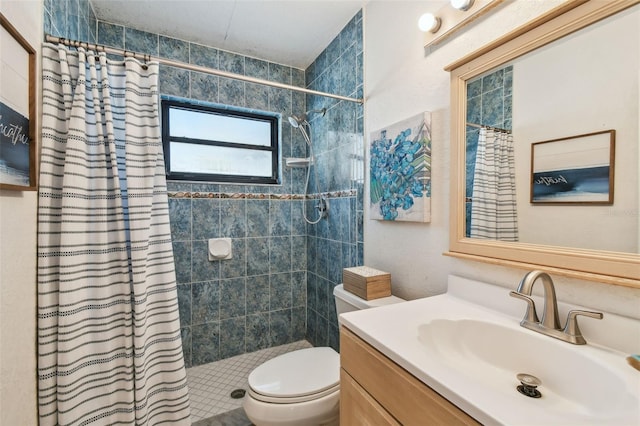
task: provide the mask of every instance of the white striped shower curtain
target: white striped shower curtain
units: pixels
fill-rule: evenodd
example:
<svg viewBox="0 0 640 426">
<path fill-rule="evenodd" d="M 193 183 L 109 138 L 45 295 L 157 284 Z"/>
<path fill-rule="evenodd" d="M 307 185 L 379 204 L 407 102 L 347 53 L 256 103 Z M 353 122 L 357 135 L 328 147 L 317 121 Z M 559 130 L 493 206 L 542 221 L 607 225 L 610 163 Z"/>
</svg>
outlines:
<svg viewBox="0 0 640 426">
<path fill-rule="evenodd" d="M 182 352 L 175 275 L 171 243 L 157 103 L 158 89 L 158 63 L 144 65 L 133 59 L 108 63 L 105 55 L 46 44 L 43 48 L 43 124 L 38 220 L 38 398 L 40 425 L 125 425 L 190 424 L 189 398 Z"/>
<path fill-rule="evenodd" d="M 484 127 L 480 129 L 477 150 L 472 194 L 470 236 L 474 238 L 490 239 L 504 241 L 518 241 L 514 148 L 512 134 Z"/>
</svg>

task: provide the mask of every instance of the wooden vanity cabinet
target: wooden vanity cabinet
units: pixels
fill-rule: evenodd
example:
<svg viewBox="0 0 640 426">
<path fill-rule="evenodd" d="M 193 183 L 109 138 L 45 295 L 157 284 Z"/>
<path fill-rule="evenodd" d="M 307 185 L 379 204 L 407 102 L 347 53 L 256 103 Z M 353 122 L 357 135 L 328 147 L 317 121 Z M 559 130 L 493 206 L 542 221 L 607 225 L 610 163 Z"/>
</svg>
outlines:
<svg viewBox="0 0 640 426">
<path fill-rule="evenodd" d="M 432 425 L 479 425 L 479 423 L 436 392 L 361 339 L 345 327 L 341 327 L 340 340 L 341 373 L 340 420 L 341 426 L 371 425 L 379 426 L 394 425 L 419 426 Z"/>
</svg>

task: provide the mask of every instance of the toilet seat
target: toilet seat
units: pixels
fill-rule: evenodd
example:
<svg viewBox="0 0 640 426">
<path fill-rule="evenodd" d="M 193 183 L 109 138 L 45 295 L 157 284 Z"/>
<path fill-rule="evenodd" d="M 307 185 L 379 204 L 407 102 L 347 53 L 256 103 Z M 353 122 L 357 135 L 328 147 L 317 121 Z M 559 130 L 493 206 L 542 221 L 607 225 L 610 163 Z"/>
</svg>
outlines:
<svg viewBox="0 0 640 426">
<path fill-rule="evenodd" d="M 283 404 L 288 404 L 312 401 L 313 400 L 318 399 L 336 392 L 339 392 L 339 384 L 333 387 L 325 390 L 321 392 L 312 394 L 294 397 L 272 397 L 260 394 L 256 392 L 249 388 L 248 392 L 250 396 L 259 401 L 268 403 Z"/>
<path fill-rule="evenodd" d="M 339 354 L 329 347 L 320 347 L 303 349 L 287 353 L 274 358 L 262 364 L 251 372 L 248 379 L 250 395 L 255 399 L 266 402 L 286 404 L 314 400 L 339 391 L 339 379 L 340 365 Z"/>
</svg>

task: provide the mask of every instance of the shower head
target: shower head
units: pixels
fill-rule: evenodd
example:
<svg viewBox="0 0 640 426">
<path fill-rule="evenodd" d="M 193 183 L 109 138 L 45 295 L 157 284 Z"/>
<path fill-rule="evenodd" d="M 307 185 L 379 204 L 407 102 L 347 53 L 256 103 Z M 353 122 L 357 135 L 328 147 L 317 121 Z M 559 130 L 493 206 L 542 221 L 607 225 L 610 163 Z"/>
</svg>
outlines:
<svg viewBox="0 0 640 426">
<path fill-rule="evenodd" d="M 294 128 L 298 128 L 304 124 L 308 124 L 307 118 L 312 114 L 319 113 L 323 117 L 326 113 L 326 108 L 315 110 L 311 110 L 306 112 L 300 116 L 292 115 L 288 117 L 289 122 Z"/>
<path fill-rule="evenodd" d="M 288 117 L 289 122 L 294 128 L 298 128 L 306 119 L 302 119 L 296 116 L 297 115 L 293 115 Z"/>
</svg>

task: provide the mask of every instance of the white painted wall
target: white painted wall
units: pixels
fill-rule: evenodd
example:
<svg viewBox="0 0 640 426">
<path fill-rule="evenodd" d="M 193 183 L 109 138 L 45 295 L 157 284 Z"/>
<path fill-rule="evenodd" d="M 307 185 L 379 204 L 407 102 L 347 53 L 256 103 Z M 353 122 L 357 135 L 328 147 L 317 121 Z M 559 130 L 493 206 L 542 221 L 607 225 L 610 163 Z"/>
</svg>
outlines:
<svg viewBox="0 0 640 426">
<path fill-rule="evenodd" d="M 0 193 L 0 425 L 37 425 L 36 376 L 36 225 L 37 192 L 2 191 Z M 39 53 L 42 36 L 42 2 L 38 0 L 1 0 L 0 11 Z M 39 105 L 36 115 L 40 115 Z M 41 68 L 38 59 L 37 69 Z M 36 91 L 39 100 L 39 87 Z"/>
<path fill-rule="evenodd" d="M 365 190 L 365 264 L 391 273 L 394 293 L 410 299 L 446 292 L 447 274 L 457 274 L 514 289 L 526 271 L 451 258 L 441 254 L 448 250 L 449 228 L 450 119 L 449 74 L 442 69 L 447 65 L 561 3 L 561 0 L 516 0 L 505 4 L 486 17 L 478 21 L 425 57 L 423 53 L 423 35 L 416 27 L 418 16 L 427 11 L 435 12 L 445 3 L 405 1 L 373 1 L 365 6 L 365 122 L 367 138 L 369 133 L 424 111 L 431 111 L 433 119 L 432 210 L 432 222 L 427 224 L 411 223 L 392 223 L 368 220 L 368 186 Z M 640 290 L 558 277 L 554 277 L 559 299 L 569 301 L 588 307 L 640 318 Z"/>
<path fill-rule="evenodd" d="M 518 219 L 521 242 L 638 253 L 638 158 L 639 142 L 638 125 L 638 76 L 640 52 L 640 10 L 628 10 L 515 61 L 513 71 L 513 129 L 517 175 Z M 529 202 L 531 143 L 606 130 L 616 130 L 614 204 L 603 206 L 556 206 L 534 205 Z"/>
</svg>

